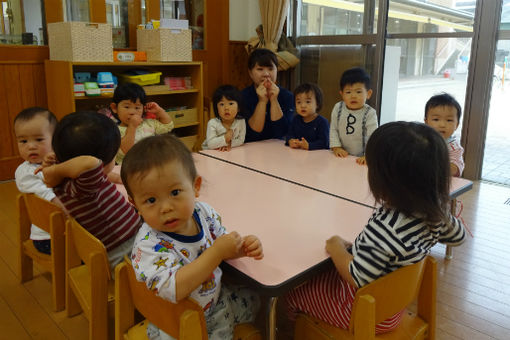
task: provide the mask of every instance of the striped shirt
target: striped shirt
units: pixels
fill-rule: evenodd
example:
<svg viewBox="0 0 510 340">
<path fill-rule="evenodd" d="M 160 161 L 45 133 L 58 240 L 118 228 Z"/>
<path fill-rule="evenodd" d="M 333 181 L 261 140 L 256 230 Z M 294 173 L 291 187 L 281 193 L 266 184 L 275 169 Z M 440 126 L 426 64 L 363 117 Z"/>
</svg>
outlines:
<svg viewBox="0 0 510 340">
<path fill-rule="evenodd" d="M 359 288 L 401 267 L 421 261 L 430 252 L 430 248 L 439 242 L 451 245 L 457 245 L 463 242 L 465 238 L 465 230 L 461 221 L 455 217 L 450 216 L 450 222 L 432 225 L 418 218 L 404 215 L 396 210 L 380 207 L 374 213 L 363 230 L 356 239 L 352 248 L 353 259 L 349 267 L 350 273 Z"/>
<path fill-rule="evenodd" d="M 103 170 L 103 165 L 100 161 L 98 166 L 82 173 L 75 179 L 67 179 L 54 189 L 54 192 L 64 205 L 70 214 L 88 231 L 101 241 L 105 246 L 107 251 L 114 249 L 135 235 L 142 224 L 142 220 L 133 207 L 107 178 Z"/>
<path fill-rule="evenodd" d="M 455 165 L 458 169 L 458 173 L 451 175 L 458 177 L 462 175 L 464 169 L 464 165 L 463 154 L 464 150 L 457 140 L 454 136 L 451 136 L 447 141 L 447 147 L 448 147 L 450 163 Z"/>
<path fill-rule="evenodd" d="M 412 264 L 420 261 L 430 252 L 430 248 L 438 242 L 454 245 L 462 243 L 465 238 L 464 227 L 456 217 L 450 217 L 450 224 L 442 223 L 432 226 L 420 219 L 407 216 L 391 209 L 381 207 L 374 212 L 367 225 L 354 242 L 352 249 L 353 259 L 350 264 L 349 270 L 356 284 L 360 287 L 403 266 Z M 357 288 L 352 286 L 341 278 L 335 268 L 313 278 L 304 284 L 292 290 L 286 297 L 289 317 L 294 318 L 296 313 L 300 311 L 322 320 L 336 327 L 349 329 L 351 313 Z M 384 333 L 395 329 L 401 321 L 404 310 L 376 325 L 376 334 Z"/>
</svg>

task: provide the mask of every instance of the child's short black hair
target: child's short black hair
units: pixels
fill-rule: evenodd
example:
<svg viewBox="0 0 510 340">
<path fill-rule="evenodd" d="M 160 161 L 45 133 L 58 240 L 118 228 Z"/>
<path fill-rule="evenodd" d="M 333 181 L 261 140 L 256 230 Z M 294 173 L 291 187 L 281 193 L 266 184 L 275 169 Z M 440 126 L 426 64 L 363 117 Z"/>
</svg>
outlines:
<svg viewBox="0 0 510 340">
<path fill-rule="evenodd" d="M 376 129 L 368 140 L 365 155 L 368 168 L 368 178 L 370 189 L 377 202 L 397 210 L 407 215 L 422 218 L 426 221 L 433 222 L 446 221 L 449 199 L 450 177 L 450 168 L 449 157 L 446 145 L 441 135 L 432 128 L 422 123 L 397 121 L 385 124 Z"/>
<path fill-rule="evenodd" d="M 363 83 L 366 90 L 371 90 L 370 77 L 364 69 L 359 67 L 355 67 L 347 70 L 342 74 L 340 81 L 340 90 L 343 90 L 346 85 L 351 85 L 357 83 Z"/>
<path fill-rule="evenodd" d="M 234 86 L 230 85 L 222 85 L 216 89 L 214 93 L 212 98 L 213 102 L 213 108 L 216 118 L 220 118 L 218 111 L 217 105 L 221 100 L 224 96 L 227 100 L 231 100 L 237 102 L 239 111 L 236 117 L 238 119 L 243 119 L 243 101 L 241 92 Z"/>
<path fill-rule="evenodd" d="M 134 145 L 126 154 L 121 167 L 121 177 L 129 196 L 133 198 L 132 192 L 130 188 L 130 182 L 135 176 L 139 179 L 146 175 L 149 170 L 156 168 L 161 167 L 169 162 L 176 161 L 180 163 L 188 174 L 191 181 L 194 181 L 197 176 L 197 171 L 190 150 L 176 136 L 169 134 L 164 134 L 147 137 L 143 139 Z"/>
<path fill-rule="evenodd" d="M 259 48 L 254 50 L 250 55 L 248 61 L 248 69 L 251 70 L 258 64 L 260 66 L 271 67 L 273 66 L 278 67 L 278 59 L 275 53 L 268 49 L 263 48 Z"/>
<path fill-rule="evenodd" d="M 25 108 L 17 114 L 14 120 L 14 125 L 17 122 L 29 121 L 37 116 L 44 116 L 48 121 L 50 125 L 52 132 L 54 131 L 57 124 L 57 120 L 54 114 L 46 108 L 34 106 L 34 107 Z"/>
<path fill-rule="evenodd" d="M 294 98 L 296 98 L 298 94 L 311 92 L 314 94 L 317 106 L 316 110 L 318 114 L 321 110 L 323 103 L 323 96 L 322 91 L 318 85 L 311 83 L 303 83 L 296 87 L 294 91 Z"/>
<path fill-rule="evenodd" d="M 93 156 L 101 160 L 104 164 L 108 164 L 113 160 L 119 149 L 120 145 L 120 133 L 118 128 L 112 120 L 104 115 L 91 111 L 80 111 L 64 116 L 57 125 L 53 135 L 52 144 L 53 149 L 59 162 L 63 162 L 76 157 L 86 155 Z"/>
<path fill-rule="evenodd" d="M 433 96 L 427 101 L 425 108 L 425 119 L 427 118 L 428 112 L 430 109 L 441 106 L 447 106 L 454 107 L 457 111 L 457 118 L 459 123 L 460 121 L 462 111 L 461 107 L 457 100 L 448 93 L 444 92 Z"/>
<path fill-rule="evenodd" d="M 138 98 L 144 106 L 147 102 L 147 98 L 144 89 L 140 85 L 133 83 L 122 83 L 116 87 L 113 97 L 113 103 L 117 104 L 124 100 L 129 100 L 136 104 Z"/>
</svg>

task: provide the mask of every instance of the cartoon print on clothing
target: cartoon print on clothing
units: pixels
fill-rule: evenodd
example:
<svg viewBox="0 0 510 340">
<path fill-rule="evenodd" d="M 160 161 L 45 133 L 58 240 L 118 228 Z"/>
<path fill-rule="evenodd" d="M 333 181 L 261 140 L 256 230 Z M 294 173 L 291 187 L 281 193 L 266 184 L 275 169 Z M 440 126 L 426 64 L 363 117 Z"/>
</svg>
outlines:
<svg viewBox="0 0 510 340">
<path fill-rule="evenodd" d="M 166 240 L 161 239 L 159 243 L 154 246 L 154 250 L 157 252 L 169 252 L 170 249 L 173 249 L 173 243 L 170 242 Z"/>
<path fill-rule="evenodd" d="M 167 267 L 166 262 L 168 259 L 169 258 L 165 258 L 163 259 L 162 257 L 158 257 L 160 258 L 155 262 L 153 264 L 158 267 L 155 269 L 159 269 L 161 267 Z"/>
<path fill-rule="evenodd" d="M 216 288 L 215 276 L 213 272 L 210 277 L 205 281 L 201 284 L 201 288 L 199 291 L 200 294 L 202 294 L 212 290 Z"/>
</svg>

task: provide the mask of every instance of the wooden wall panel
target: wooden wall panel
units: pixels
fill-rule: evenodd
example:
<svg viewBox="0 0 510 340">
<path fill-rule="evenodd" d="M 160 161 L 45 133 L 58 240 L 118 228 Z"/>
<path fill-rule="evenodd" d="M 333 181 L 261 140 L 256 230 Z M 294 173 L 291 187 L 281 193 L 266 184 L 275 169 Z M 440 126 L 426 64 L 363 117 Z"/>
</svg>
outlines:
<svg viewBox="0 0 510 340">
<path fill-rule="evenodd" d="M 0 115 L 0 159 L 5 157 L 12 156 L 13 142 L 11 133 L 12 127 L 10 120 L 9 114 L 7 96 L 7 87 L 5 65 L 0 65 L 0 107 L 3 108 L 0 112 L 3 112 Z"/>
<path fill-rule="evenodd" d="M 240 89 L 242 89 L 248 86 L 252 83 L 248 73 L 248 55 L 245 49 L 246 41 L 229 41 L 229 55 L 230 63 L 229 76 L 228 83 L 232 84 Z"/>
<path fill-rule="evenodd" d="M 14 131 L 13 121 L 18 112 L 27 107 L 32 106 L 38 106 L 47 107 L 47 99 L 44 68 L 44 59 L 48 58 L 48 48 L 35 46 L 5 46 L 0 46 L 0 106 L 2 109 L 0 111 L 0 180 L 14 179 L 14 173 L 16 168 L 22 161 L 18 154 Z"/>
<path fill-rule="evenodd" d="M 17 65 L 5 65 L 4 69 L 5 71 L 5 82 L 6 80 L 5 92 L 7 99 L 7 115 L 9 122 L 10 129 L 9 134 L 11 136 L 11 140 L 14 141 L 14 137 L 13 128 L 12 122 L 17 113 L 23 109 L 22 94 L 21 90 L 22 86 L 20 82 L 20 67 L 26 67 L 26 65 Z M 14 142 L 11 142 L 11 155 L 14 155 L 17 151 L 14 146 Z"/>
<path fill-rule="evenodd" d="M 16 62 L 16 63 L 40 61 L 42 63 L 44 59 L 49 59 L 49 50 L 48 46 L 29 46 L 13 45 L 15 46 L 7 45 L 0 45 L 0 62 L 5 61 Z"/>
<path fill-rule="evenodd" d="M 44 107 L 48 107 L 47 101 L 46 80 L 45 72 L 44 68 L 44 64 L 32 64 L 32 68 L 34 76 L 33 79 L 33 83 L 35 95 L 35 101 L 34 105 L 36 105 Z"/>
</svg>

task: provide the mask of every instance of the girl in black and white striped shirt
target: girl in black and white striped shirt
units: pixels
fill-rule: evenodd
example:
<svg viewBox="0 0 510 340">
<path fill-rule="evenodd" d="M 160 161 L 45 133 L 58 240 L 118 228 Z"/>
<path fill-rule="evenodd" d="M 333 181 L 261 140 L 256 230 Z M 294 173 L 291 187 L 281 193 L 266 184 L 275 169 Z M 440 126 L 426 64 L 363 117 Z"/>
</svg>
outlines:
<svg viewBox="0 0 510 340">
<path fill-rule="evenodd" d="M 430 248 L 439 242 L 451 245 L 459 245 L 465 240 L 465 231 L 462 222 L 450 214 L 449 203 L 450 172 L 448 151 L 442 138 L 435 130 L 421 123 L 405 122 L 392 122 L 379 127 L 369 139 L 365 152 L 368 169 L 368 181 L 372 193 L 379 205 L 349 250 L 350 244 L 337 235 L 326 241 L 326 248 L 334 263 L 336 269 L 322 274 L 290 292 L 286 298 L 291 318 L 299 311 L 309 314 L 337 327 L 348 329 L 353 301 L 357 289 L 401 267 L 421 261 L 430 252 Z M 400 312 L 376 326 L 376 333 L 388 332 L 398 326 L 403 312 Z"/>
</svg>

